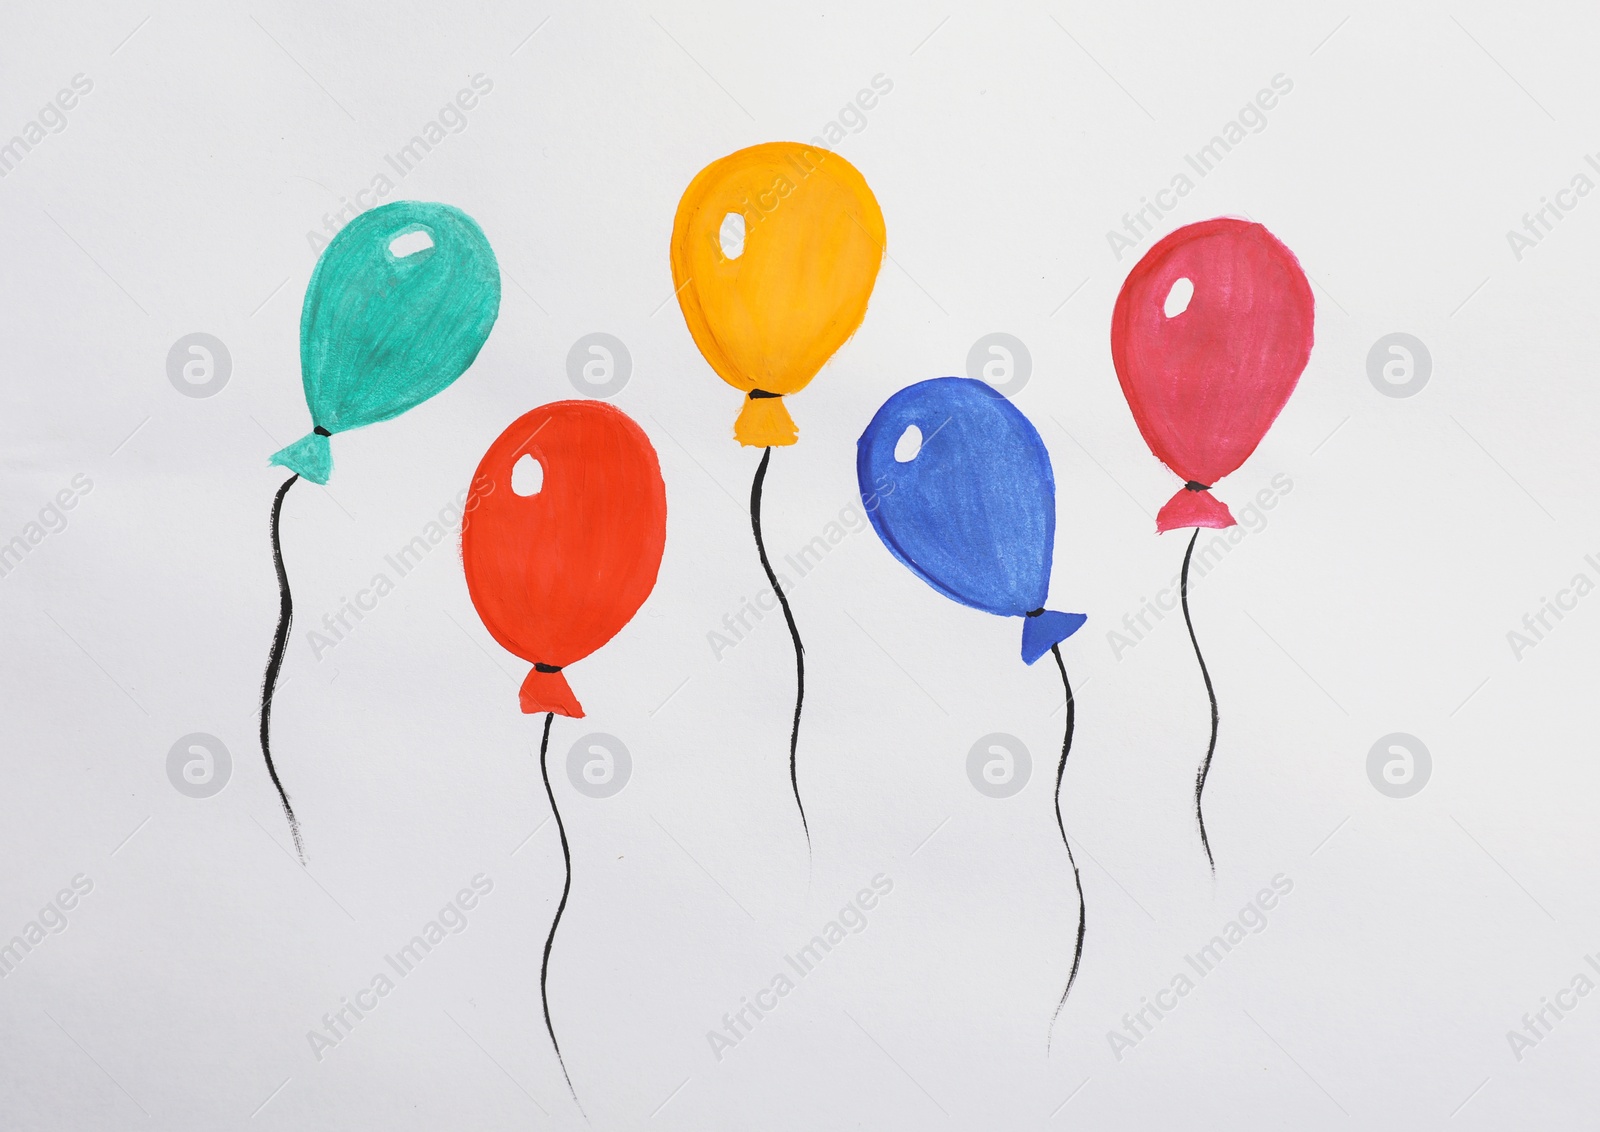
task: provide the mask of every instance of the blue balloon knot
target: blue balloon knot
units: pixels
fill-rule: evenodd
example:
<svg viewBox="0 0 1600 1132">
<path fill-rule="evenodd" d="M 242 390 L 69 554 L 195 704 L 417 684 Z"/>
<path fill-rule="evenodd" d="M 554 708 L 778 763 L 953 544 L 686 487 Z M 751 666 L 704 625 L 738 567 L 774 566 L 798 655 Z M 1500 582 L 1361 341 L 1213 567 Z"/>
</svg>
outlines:
<svg viewBox="0 0 1600 1132">
<path fill-rule="evenodd" d="M 1072 635 L 1087 622 L 1086 615 L 1044 610 L 1025 615 L 1022 636 L 1021 655 L 1026 664 L 1032 665 L 1054 646 Z"/>
</svg>

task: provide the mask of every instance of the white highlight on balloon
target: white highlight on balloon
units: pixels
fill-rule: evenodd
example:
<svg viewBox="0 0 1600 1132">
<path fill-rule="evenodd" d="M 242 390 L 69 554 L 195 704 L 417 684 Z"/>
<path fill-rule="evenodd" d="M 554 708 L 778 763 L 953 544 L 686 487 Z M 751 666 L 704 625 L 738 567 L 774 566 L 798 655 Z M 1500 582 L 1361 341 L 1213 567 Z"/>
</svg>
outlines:
<svg viewBox="0 0 1600 1132">
<path fill-rule="evenodd" d="M 519 496 L 527 497 L 537 494 L 542 490 L 544 475 L 542 464 L 530 454 L 524 454 L 515 463 L 512 470 L 511 484 L 513 492 Z"/>
<path fill-rule="evenodd" d="M 397 258 L 404 258 L 434 247 L 434 242 L 427 231 L 419 229 L 395 237 L 388 246 L 391 254 Z"/>
<path fill-rule="evenodd" d="M 743 254 L 746 234 L 745 220 L 741 213 L 730 212 L 724 217 L 719 234 L 719 243 L 724 256 L 729 259 L 737 259 Z"/>
<path fill-rule="evenodd" d="M 923 437 L 919 427 L 913 424 L 908 426 L 897 441 L 894 451 L 894 456 L 897 462 L 904 463 L 910 462 L 919 454 L 923 441 Z"/>
<path fill-rule="evenodd" d="M 1194 291 L 1194 283 L 1186 277 L 1180 277 L 1173 284 L 1165 301 L 1163 310 L 1166 318 L 1172 318 L 1186 311 L 1191 301 Z"/>
</svg>

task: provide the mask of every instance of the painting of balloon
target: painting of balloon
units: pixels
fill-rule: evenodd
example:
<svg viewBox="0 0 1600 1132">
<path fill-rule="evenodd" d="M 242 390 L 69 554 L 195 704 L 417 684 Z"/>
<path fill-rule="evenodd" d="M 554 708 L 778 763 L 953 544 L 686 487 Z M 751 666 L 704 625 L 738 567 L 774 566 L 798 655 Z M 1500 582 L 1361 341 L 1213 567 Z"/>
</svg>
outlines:
<svg viewBox="0 0 1600 1132">
<path fill-rule="evenodd" d="M 552 948 L 571 888 L 571 854 L 548 774 L 547 755 L 554 715 L 583 719 L 585 714 L 563 671 L 605 645 L 629 622 L 654 588 L 665 545 L 666 497 L 656 452 L 642 429 L 629 416 L 602 401 L 576 400 L 548 404 L 517 418 L 488 449 L 473 478 L 463 520 L 461 550 L 469 594 L 480 619 L 497 642 L 532 666 L 519 691 L 522 712 L 545 715 L 539 753 L 540 773 L 559 833 L 566 873 L 563 891 L 544 948 L 540 977 L 541 1000 L 548 1033 L 576 1102 L 548 1009 L 547 980 Z"/>
<path fill-rule="evenodd" d="M 495 323 L 500 303 L 500 274 L 493 251 L 479 226 L 463 212 L 444 204 L 398 201 L 363 212 L 344 227 L 322 253 L 309 281 L 301 314 L 300 345 L 303 389 L 313 425 L 311 432 L 269 459 L 293 473 L 279 488 L 271 510 L 270 536 L 280 595 L 280 614 L 263 682 L 260 721 L 260 746 L 302 862 L 306 860 L 300 828 L 272 757 L 269 735 L 272 703 L 292 623 L 292 598 L 281 548 L 281 517 L 287 492 L 301 478 L 326 485 L 333 469 L 330 439 L 335 434 L 393 418 L 446 389 L 473 363 Z"/>
<path fill-rule="evenodd" d="M 1179 228 L 1155 244 L 1131 270 L 1114 304 L 1110 347 L 1120 384 L 1142 436 L 1155 455 L 1185 483 L 1157 515 L 1157 532 L 1195 527 L 1180 572 L 1181 606 L 1211 707 L 1211 740 L 1196 777 L 1195 810 L 1202 844 L 1213 873 L 1216 865 L 1204 823 L 1203 795 L 1218 737 L 1219 715 L 1214 687 L 1195 633 L 1188 600 L 1189 568 L 1200 528 L 1229 528 L 1236 523 L 1226 504 L 1211 495 L 1213 487 L 1250 457 L 1288 400 L 1308 362 L 1313 342 L 1314 300 L 1306 275 L 1292 252 L 1261 225 L 1240 219 L 1219 218 Z"/>
<path fill-rule="evenodd" d="M 1054 477 L 1048 453 L 1035 427 L 1012 403 L 986 383 L 966 378 L 948 377 L 922 381 L 898 391 L 878 410 L 857 444 L 858 487 L 872 526 L 892 555 L 935 590 L 959 603 L 997 616 L 1021 618 L 1021 658 L 1029 666 L 1050 652 L 1058 665 L 1065 691 L 1066 723 L 1055 787 L 1057 825 L 1078 887 L 1079 923 L 1072 964 L 1056 1013 L 1058 1017 L 1079 971 L 1085 935 L 1086 917 L 1081 881 L 1061 814 L 1061 788 L 1075 728 L 1075 702 L 1060 645 L 1086 623 L 1084 615 L 1045 609 L 1052 573 L 1056 519 Z"/>
<path fill-rule="evenodd" d="M 797 746 L 804 695 L 804 649 L 789 602 L 767 557 L 761 519 L 763 487 L 773 447 L 797 444 L 799 431 L 783 400 L 803 390 L 862 323 L 884 254 L 885 229 L 880 207 L 862 175 L 844 158 L 814 146 L 779 141 L 746 148 L 715 161 L 695 176 L 681 198 L 674 222 L 670 257 L 674 286 L 686 324 L 700 352 L 718 376 L 745 396 L 732 433 L 741 445 L 764 449 L 751 489 L 751 523 L 761 565 L 783 611 L 794 646 L 797 680 L 790 748 L 791 785 L 809 847 L 809 827 L 798 787 Z"/>
</svg>

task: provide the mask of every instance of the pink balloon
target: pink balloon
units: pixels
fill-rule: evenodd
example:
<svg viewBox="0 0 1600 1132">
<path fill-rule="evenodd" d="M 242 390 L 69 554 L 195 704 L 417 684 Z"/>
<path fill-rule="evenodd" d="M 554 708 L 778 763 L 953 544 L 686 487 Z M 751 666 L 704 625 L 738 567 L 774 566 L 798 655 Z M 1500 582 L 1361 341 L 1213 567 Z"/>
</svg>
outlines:
<svg viewBox="0 0 1600 1132">
<path fill-rule="evenodd" d="M 1143 437 L 1155 455 L 1187 483 L 1158 513 L 1157 531 L 1189 527 L 1227 528 L 1236 524 L 1227 506 L 1210 494 L 1211 487 L 1248 459 L 1286 403 L 1307 363 L 1313 342 L 1314 301 L 1307 278 L 1294 255 L 1261 224 L 1221 217 L 1180 228 L 1156 243 L 1129 273 L 1114 308 L 1111 338 L 1113 360 L 1121 386 Z M 1185 280 L 1193 289 L 1185 304 Z"/>
</svg>

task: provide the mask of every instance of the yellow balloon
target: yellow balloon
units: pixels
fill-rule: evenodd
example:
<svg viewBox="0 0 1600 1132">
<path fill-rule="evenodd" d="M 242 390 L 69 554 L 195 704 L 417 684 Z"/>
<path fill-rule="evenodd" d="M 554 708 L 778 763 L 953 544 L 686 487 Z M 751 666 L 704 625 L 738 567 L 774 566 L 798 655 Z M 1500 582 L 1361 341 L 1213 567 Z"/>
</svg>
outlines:
<svg viewBox="0 0 1600 1132">
<path fill-rule="evenodd" d="M 881 211 L 863 176 L 845 159 L 819 147 L 777 141 L 741 150 L 710 164 L 694 178 L 682 197 L 675 219 L 671 250 L 672 275 L 686 323 L 701 353 L 724 381 L 748 395 L 733 432 L 741 444 L 760 447 L 795 444 L 799 433 L 781 398 L 803 389 L 862 322 L 884 254 L 885 227 Z M 742 249 L 736 238 L 742 220 Z"/>
</svg>

